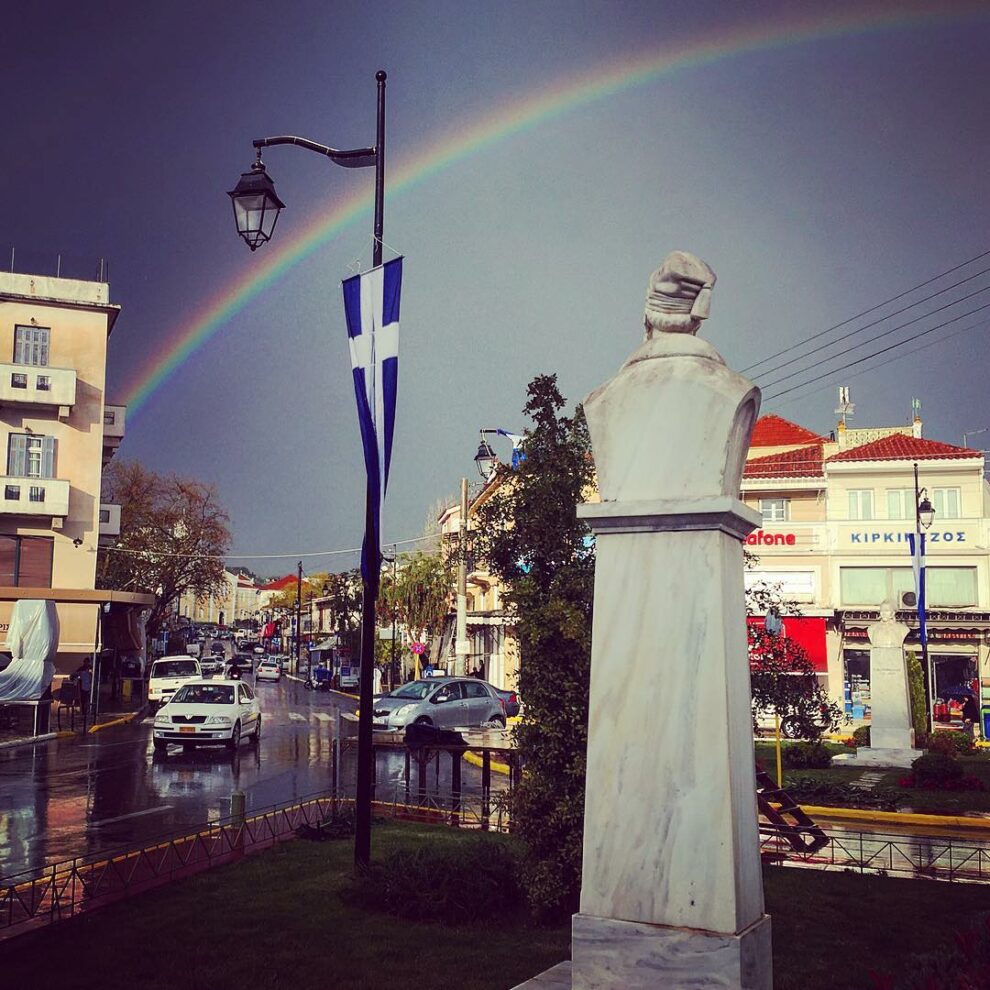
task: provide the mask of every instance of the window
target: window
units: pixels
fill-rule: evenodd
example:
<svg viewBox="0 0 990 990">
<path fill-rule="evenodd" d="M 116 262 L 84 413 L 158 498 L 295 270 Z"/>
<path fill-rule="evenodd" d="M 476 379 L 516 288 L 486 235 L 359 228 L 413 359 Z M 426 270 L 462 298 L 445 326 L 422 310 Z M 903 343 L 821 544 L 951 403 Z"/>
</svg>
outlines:
<svg viewBox="0 0 990 990">
<path fill-rule="evenodd" d="M 0 535 L 0 585 L 30 587 L 51 587 L 52 559 L 54 542 L 53 538 L 43 537 L 14 536 Z"/>
<path fill-rule="evenodd" d="M 895 608 L 899 607 L 901 593 L 914 590 L 914 577 L 912 568 L 856 567 L 842 567 L 840 571 L 840 592 L 842 604 L 850 606 L 878 606 L 885 601 L 890 601 Z"/>
<path fill-rule="evenodd" d="M 9 441 L 7 475 L 12 477 L 55 478 L 55 438 L 29 434 L 10 434 Z"/>
<path fill-rule="evenodd" d="M 481 682 L 479 681 L 474 683 L 468 682 L 462 682 L 462 686 L 466 698 L 484 698 L 486 699 L 490 697 L 487 690 Z"/>
<path fill-rule="evenodd" d="M 462 696 L 461 686 L 459 682 L 451 682 L 441 686 L 431 700 L 436 700 L 439 695 L 446 694 L 450 701 L 460 700 Z"/>
<path fill-rule="evenodd" d="M 779 498 L 781 499 L 760 499 L 760 509 L 763 522 L 781 522 L 786 521 L 789 517 L 789 499 Z"/>
<path fill-rule="evenodd" d="M 39 375 L 36 379 L 36 388 L 40 391 L 50 391 L 50 377 L 45 375 Z"/>
<path fill-rule="evenodd" d="M 929 567 L 925 569 L 926 581 L 926 603 L 928 607 L 958 607 L 973 606 L 977 604 L 977 590 L 976 567 Z"/>
<path fill-rule="evenodd" d="M 15 326 L 14 345 L 14 363 L 19 364 L 39 366 L 47 366 L 49 361 L 49 328 L 30 326 Z"/>
<path fill-rule="evenodd" d="M 105 426 L 110 426 L 115 425 L 116 419 L 116 415 L 115 411 L 111 410 L 106 410 L 104 413 L 104 417 L 103 421 Z"/>
<path fill-rule="evenodd" d="M 20 486 L 14 485 L 5 485 L 5 499 L 19 501 L 20 497 Z"/>
<path fill-rule="evenodd" d="M 45 488 L 41 486 L 30 486 L 29 491 L 29 501 L 33 503 L 43 503 L 45 500 Z"/>
<path fill-rule="evenodd" d="M 240 687 L 242 702 L 247 702 L 253 700 L 254 695 L 249 686 L 245 684 L 241 684 Z"/>
<path fill-rule="evenodd" d="M 887 489 L 887 519 L 904 519 L 913 520 L 915 516 L 914 489 Z"/>
<path fill-rule="evenodd" d="M 101 509 L 99 512 L 99 522 L 102 524 L 108 524 L 110 521 L 110 509 Z"/>
<path fill-rule="evenodd" d="M 866 489 L 864 490 L 852 490 L 848 491 L 849 507 L 849 519 L 856 520 L 873 520 L 873 490 Z"/>
<path fill-rule="evenodd" d="M 26 389 L 27 387 L 27 374 L 13 373 L 11 376 L 11 388 Z"/>
<path fill-rule="evenodd" d="M 961 501 L 959 488 L 935 488 L 932 492 L 932 502 L 936 515 L 936 519 L 958 519 L 961 515 Z"/>
</svg>

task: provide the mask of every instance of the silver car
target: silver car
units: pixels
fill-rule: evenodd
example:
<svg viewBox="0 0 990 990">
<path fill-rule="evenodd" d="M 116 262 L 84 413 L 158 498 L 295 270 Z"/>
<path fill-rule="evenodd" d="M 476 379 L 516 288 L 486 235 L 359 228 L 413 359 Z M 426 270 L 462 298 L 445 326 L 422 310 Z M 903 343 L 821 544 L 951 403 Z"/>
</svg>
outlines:
<svg viewBox="0 0 990 990">
<path fill-rule="evenodd" d="M 394 729 L 417 723 L 448 729 L 480 726 L 505 727 L 506 719 L 503 704 L 488 684 L 473 678 L 432 677 L 407 683 L 387 694 L 375 698 L 373 704 L 373 726 L 380 729 Z"/>
</svg>

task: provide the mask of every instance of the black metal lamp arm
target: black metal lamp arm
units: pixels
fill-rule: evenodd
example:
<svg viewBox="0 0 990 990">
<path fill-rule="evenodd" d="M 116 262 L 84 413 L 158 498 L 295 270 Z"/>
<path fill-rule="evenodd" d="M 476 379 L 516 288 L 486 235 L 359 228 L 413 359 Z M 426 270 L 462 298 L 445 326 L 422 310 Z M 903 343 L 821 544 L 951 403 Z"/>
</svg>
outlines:
<svg viewBox="0 0 990 990">
<path fill-rule="evenodd" d="M 278 145 L 290 144 L 298 146 L 330 158 L 334 163 L 344 167 L 353 168 L 371 167 L 375 165 L 377 160 L 376 148 L 363 148 L 347 150 L 338 150 L 299 136 L 283 135 L 257 139 L 253 140 L 253 146 L 257 149 Z"/>
</svg>

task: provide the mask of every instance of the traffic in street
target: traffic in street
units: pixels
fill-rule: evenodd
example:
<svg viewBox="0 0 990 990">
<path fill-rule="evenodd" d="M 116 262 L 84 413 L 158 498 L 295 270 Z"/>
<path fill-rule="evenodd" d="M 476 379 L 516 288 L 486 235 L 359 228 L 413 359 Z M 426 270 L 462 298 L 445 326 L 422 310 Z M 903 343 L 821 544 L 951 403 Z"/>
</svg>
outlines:
<svg viewBox="0 0 990 990">
<path fill-rule="evenodd" d="M 137 722 L 83 737 L 0 752 L 0 875 L 7 877 L 68 859 L 141 845 L 157 838 L 224 818 L 230 813 L 230 795 L 238 789 L 245 794 L 247 814 L 331 790 L 331 754 L 339 714 L 356 712 L 357 701 L 340 694 L 307 690 L 301 682 L 283 676 L 279 681 L 259 680 L 249 673 L 243 679 L 253 687 L 261 706 L 263 731 L 258 743 L 243 738 L 234 752 L 222 745 L 186 748 L 171 743 L 166 751 L 155 753 L 152 736 L 154 715 L 150 713 Z M 376 795 L 383 801 L 403 800 L 405 760 L 401 753 L 381 753 L 377 760 Z M 466 793 L 480 789 L 480 770 L 465 764 L 461 786 Z M 431 772 L 431 786 L 449 793 L 450 765 L 445 760 L 437 777 Z M 341 765 L 344 792 L 353 779 L 352 754 Z"/>
</svg>

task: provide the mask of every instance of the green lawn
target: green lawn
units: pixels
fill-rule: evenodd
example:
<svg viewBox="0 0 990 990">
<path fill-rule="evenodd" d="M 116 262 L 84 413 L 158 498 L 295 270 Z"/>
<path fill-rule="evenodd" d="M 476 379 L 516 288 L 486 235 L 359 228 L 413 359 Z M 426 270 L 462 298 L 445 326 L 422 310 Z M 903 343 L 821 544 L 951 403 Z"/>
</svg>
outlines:
<svg viewBox="0 0 990 990">
<path fill-rule="evenodd" d="M 352 847 L 349 841 L 313 843 L 299 841 L 145 894 L 77 919 L 0 944 L 0 968 L 4 986 L 50 986 L 107 990 L 225 990 L 229 987 L 354 990 L 358 988 L 414 987 L 418 990 L 506 990 L 569 955 L 569 926 L 530 928 L 523 919 L 506 924 L 451 928 L 404 920 L 347 906 L 338 895 L 350 878 Z M 869 990 L 869 969 L 898 974 L 913 972 L 918 958 L 952 943 L 953 934 L 978 912 L 990 910 L 988 887 L 770 867 L 765 870 L 767 907 L 772 916 L 776 990 Z M 458 843 L 473 836 L 443 828 L 401 824 L 375 828 L 375 856 L 427 842 Z"/>
</svg>

